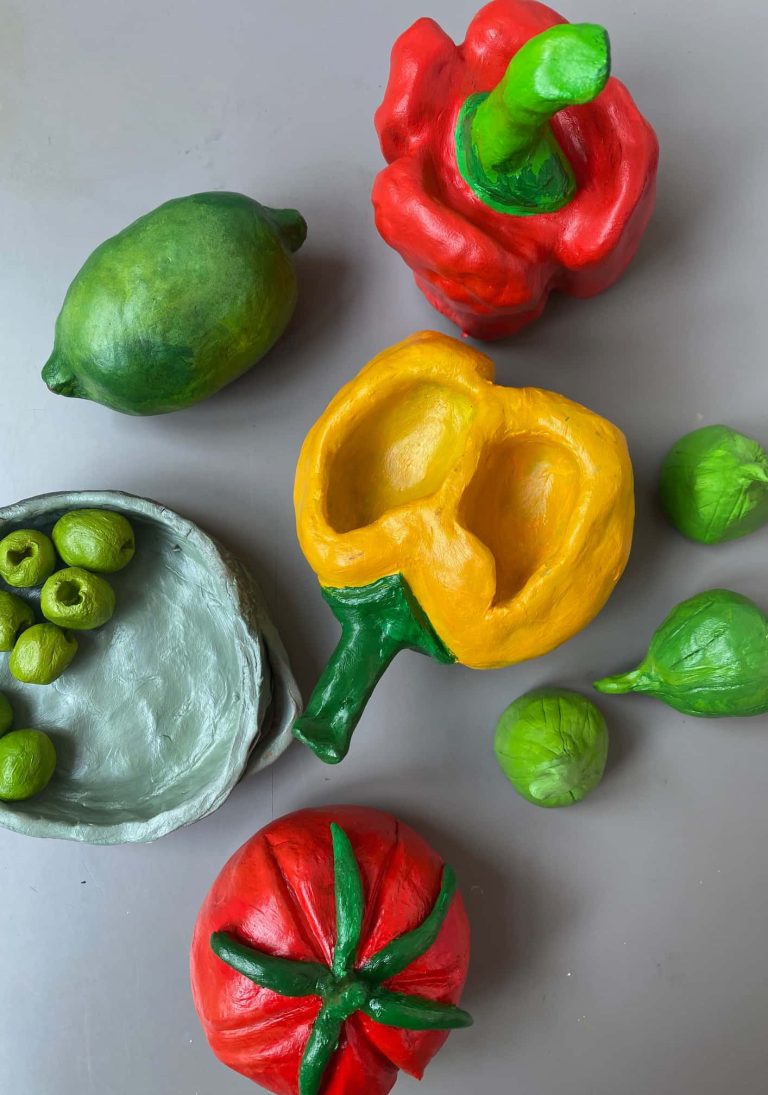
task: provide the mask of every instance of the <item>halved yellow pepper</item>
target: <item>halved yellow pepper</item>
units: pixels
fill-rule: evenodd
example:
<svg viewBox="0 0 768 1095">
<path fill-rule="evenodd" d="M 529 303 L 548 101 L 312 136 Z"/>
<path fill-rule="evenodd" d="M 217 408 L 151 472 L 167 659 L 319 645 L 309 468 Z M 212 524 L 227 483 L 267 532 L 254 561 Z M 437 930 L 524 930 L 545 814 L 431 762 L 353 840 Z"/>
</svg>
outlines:
<svg viewBox="0 0 768 1095">
<path fill-rule="evenodd" d="M 602 608 L 624 570 L 630 549 L 634 515 L 633 473 L 624 435 L 608 421 L 560 395 L 532 388 L 518 389 L 494 385 L 494 365 L 488 357 L 456 339 L 424 331 L 381 353 L 338 393 L 307 436 L 298 463 L 294 496 L 299 540 L 343 629 L 341 641 L 293 732 L 327 762 L 342 760 L 367 698 L 394 654 L 405 646 L 478 669 L 501 667 L 547 653 L 585 627 Z"/>
</svg>

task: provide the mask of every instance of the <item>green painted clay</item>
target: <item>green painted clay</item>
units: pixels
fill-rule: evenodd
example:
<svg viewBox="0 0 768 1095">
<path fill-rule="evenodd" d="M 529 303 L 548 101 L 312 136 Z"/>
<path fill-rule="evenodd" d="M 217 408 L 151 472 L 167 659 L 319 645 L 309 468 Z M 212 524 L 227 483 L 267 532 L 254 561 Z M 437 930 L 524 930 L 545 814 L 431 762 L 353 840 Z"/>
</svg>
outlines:
<svg viewBox="0 0 768 1095">
<path fill-rule="evenodd" d="M 546 807 L 568 806 L 581 800 L 601 782 L 606 763 L 608 750 L 608 730 L 602 714 L 592 702 L 578 693 L 556 688 L 540 688 L 522 696 L 511 704 L 500 717 L 495 731 L 495 754 L 500 767 L 518 793 L 532 803 Z"/>
<path fill-rule="evenodd" d="M 600 25 L 563 23 L 550 28 L 528 40 L 513 57 L 501 82 L 491 93 L 472 94 L 461 109 L 456 134 L 457 159 L 462 176 L 483 201 L 495 209 L 515 216 L 554 212 L 570 202 L 577 190 L 574 172 L 551 127 L 550 119 L 563 108 L 592 101 L 604 88 L 610 73 L 610 45 L 607 32 Z"/>
<path fill-rule="evenodd" d="M 7 697 L 4 693 L 0 693 L 0 735 L 5 734 L 12 728 L 14 719 L 13 709 Z"/>
<path fill-rule="evenodd" d="M 83 635 L 79 654 L 67 672 L 49 688 L 24 689 L 24 721 L 52 733 L 59 757 L 56 778 L 43 797 L 0 810 L 0 825 L 28 834 L 108 844 L 154 840 L 219 808 L 241 777 L 269 765 L 287 748 L 300 702 L 284 649 L 268 616 L 258 587 L 239 562 L 196 526 L 158 503 L 115 492 L 48 494 L 0 510 L 0 528 L 24 526 L 50 530 L 65 513 L 82 508 L 110 509 L 125 515 L 135 530 L 138 550 L 132 564 L 110 578 L 120 606 L 110 626 Z M 0 686 L 13 700 L 15 684 L 4 659 L 0 659 Z M 254 778 L 253 795 L 265 794 L 265 784 Z"/>
<path fill-rule="evenodd" d="M 24 529 L 17 529 L 4 537 L 0 543 L 0 576 L 9 585 L 19 588 L 29 588 L 41 585 L 54 570 L 56 563 L 56 556 L 53 544 L 48 536 L 36 530 Z"/>
<path fill-rule="evenodd" d="M 341 638 L 313 693 L 306 710 L 294 727 L 294 735 L 327 763 L 338 763 L 346 756 L 354 730 L 377 683 L 396 654 L 407 648 L 425 653 L 446 664 L 455 660 L 435 632 L 401 575 L 388 576 L 366 586 L 334 589 L 324 588 L 322 593 L 342 627 Z"/>
<path fill-rule="evenodd" d="M 21 634 L 10 656 L 8 664 L 11 674 L 16 680 L 26 684 L 49 685 L 58 679 L 71 663 L 78 649 L 77 641 L 53 623 L 39 623 L 29 628 Z"/>
<path fill-rule="evenodd" d="M 652 695 L 685 714 L 708 717 L 759 715 L 768 712 L 768 619 L 750 599 L 728 590 L 717 589 L 701 593 L 679 604 L 654 634 L 646 657 L 636 670 L 599 681 L 594 685 L 600 692 L 613 694 L 635 692 Z"/>
<path fill-rule="evenodd" d="M 115 594 L 110 584 L 103 578 L 80 567 L 69 567 L 56 572 L 46 581 L 41 592 L 41 608 L 44 616 L 51 622 L 72 630 L 91 630 L 103 626 L 112 618 L 115 608 Z"/>
<path fill-rule="evenodd" d="M 71 284 L 56 325 L 55 346 L 42 374 L 47 386 L 58 394 L 90 399 L 127 414 L 146 415 L 175 411 L 205 399 L 244 373 L 270 349 L 286 328 L 296 305 L 297 287 L 291 252 L 298 250 L 306 236 L 306 223 L 297 211 L 269 209 L 243 194 L 210 192 L 172 200 L 144 216 L 95 249 Z"/>
<path fill-rule="evenodd" d="M 768 454 L 758 442 L 723 425 L 714 425 L 701 428 L 685 435 L 672 447 L 663 464 L 660 487 L 662 502 L 673 524 L 685 536 L 700 543 L 713 544 L 744 537 L 768 523 Z"/>
<path fill-rule="evenodd" d="M 132 561 L 135 552 L 135 538 L 131 525 L 123 515 L 107 510 L 83 509 L 66 514 L 56 522 L 52 532 L 52 538 L 59 555 L 66 564 L 101 573 L 117 573 Z"/>
<path fill-rule="evenodd" d="M 33 608 L 21 598 L 5 591 L 0 591 L 0 651 L 6 652 L 12 650 L 21 633 L 36 622 Z"/>
<path fill-rule="evenodd" d="M 22 801 L 40 793 L 49 783 L 56 767 L 56 751 L 52 741 L 45 732 L 29 729 L 24 729 L 11 732 L 0 738 L 0 801 Z"/>
</svg>

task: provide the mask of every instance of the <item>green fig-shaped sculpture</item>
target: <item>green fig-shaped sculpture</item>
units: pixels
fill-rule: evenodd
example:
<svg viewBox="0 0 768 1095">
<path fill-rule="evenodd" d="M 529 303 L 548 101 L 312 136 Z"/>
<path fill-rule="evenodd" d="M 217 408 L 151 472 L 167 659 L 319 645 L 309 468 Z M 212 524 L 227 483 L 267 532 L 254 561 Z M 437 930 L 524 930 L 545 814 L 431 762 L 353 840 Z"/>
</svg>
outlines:
<svg viewBox="0 0 768 1095">
<path fill-rule="evenodd" d="M 244 373 L 269 350 L 285 330 L 298 300 L 296 276 L 291 256 L 304 242 L 307 226 L 298 211 L 269 209 L 243 194 L 210 191 L 166 202 L 99 246 L 86 261 L 69 288 L 56 327 L 54 350 L 43 370 L 43 379 L 54 393 L 92 400 L 127 414 L 148 415 L 172 412 L 205 399 Z"/>
<path fill-rule="evenodd" d="M 714 589 L 699 594 L 679 604 L 654 634 L 647 655 L 640 665 L 632 671 L 598 681 L 594 688 L 605 694 L 636 692 L 654 696 L 679 711 L 692 716 L 712 717 L 753 716 L 768 713 L 768 617 L 746 596 L 724 589 Z"/>
<path fill-rule="evenodd" d="M 711 425 L 684 435 L 672 448 L 663 462 L 660 485 L 662 503 L 672 523 L 686 537 L 704 544 L 713 544 L 744 537 L 768 523 L 768 454 L 758 442 L 724 425 Z"/>
<path fill-rule="evenodd" d="M 604 772 L 608 750 L 608 730 L 603 716 L 594 703 L 578 693 L 559 688 L 538 688 L 521 696 L 503 712 L 496 727 L 494 749 L 500 767 L 516 791 L 530 802 L 543 807 L 569 806 L 581 800 L 600 783 Z"/>
</svg>

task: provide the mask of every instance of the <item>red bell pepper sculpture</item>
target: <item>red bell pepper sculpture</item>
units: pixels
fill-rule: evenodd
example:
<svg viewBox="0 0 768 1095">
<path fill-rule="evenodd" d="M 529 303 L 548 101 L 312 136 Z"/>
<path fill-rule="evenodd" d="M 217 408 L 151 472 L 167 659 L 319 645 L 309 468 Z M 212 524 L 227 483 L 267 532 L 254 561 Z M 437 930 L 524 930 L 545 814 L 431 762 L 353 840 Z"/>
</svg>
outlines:
<svg viewBox="0 0 768 1095">
<path fill-rule="evenodd" d="M 432 19 L 421 19 L 402 35 L 393 48 L 390 81 L 375 120 L 387 166 L 374 182 L 373 199 L 379 232 L 413 269 L 417 283 L 431 303 L 469 335 L 485 340 L 510 335 L 540 316 L 553 289 L 584 299 L 606 289 L 620 276 L 635 253 L 653 210 L 658 156 L 657 138 L 620 81 L 610 77 L 610 50 L 607 34 L 600 26 L 567 23 L 557 13 L 534 0 L 493 0 L 473 20 L 464 43 L 458 47 Z"/>
<path fill-rule="evenodd" d="M 301 811 L 272 822 L 244 845 L 225 866 L 206 899 L 196 925 L 190 960 L 194 1002 L 212 1048 L 223 1062 L 277 1095 L 388 1095 L 401 1068 L 418 1079 L 451 1030 L 471 1025 L 471 1016 L 457 1006 L 468 970 L 469 926 L 453 872 L 417 834 L 390 815 L 362 807 L 342 806 Z"/>
</svg>

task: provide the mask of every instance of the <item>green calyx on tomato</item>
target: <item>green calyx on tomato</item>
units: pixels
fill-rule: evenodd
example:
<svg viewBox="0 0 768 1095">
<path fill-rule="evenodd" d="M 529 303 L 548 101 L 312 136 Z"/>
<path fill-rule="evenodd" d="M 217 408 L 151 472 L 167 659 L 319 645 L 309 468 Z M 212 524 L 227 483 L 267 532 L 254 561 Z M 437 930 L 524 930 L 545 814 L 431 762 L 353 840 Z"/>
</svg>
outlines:
<svg viewBox="0 0 768 1095">
<path fill-rule="evenodd" d="M 356 960 L 364 922 L 365 904 L 361 875 L 350 840 L 339 824 L 330 824 L 333 848 L 336 913 L 336 939 L 331 966 L 276 957 L 240 942 L 227 932 L 214 932 L 210 939 L 211 947 L 222 961 L 261 987 L 288 997 L 318 996 L 323 1002 L 304 1050 L 299 1069 L 299 1095 L 319 1095 L 326 1070 L 338 1046 L 345 1022 L 358 1010 L 376 1022 L 398 1028 L 417 1031 L 455 1029 L 472 1025 L 471 1015 L 456 1006 L 383 989 L 382 984 L 407 968 L 432 946 L 440 932 L 456 891 L 455 874 L 449 866 L 444 866 L 439 894 L 430 913 L 417 928 L 398 936 L 358 968 Z"/>
</svg>

